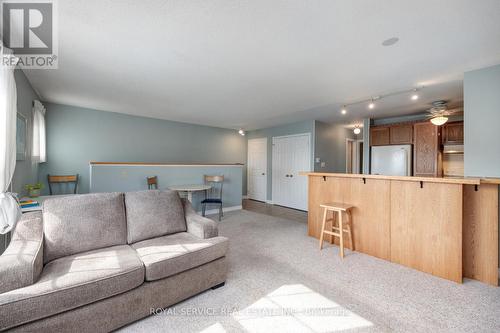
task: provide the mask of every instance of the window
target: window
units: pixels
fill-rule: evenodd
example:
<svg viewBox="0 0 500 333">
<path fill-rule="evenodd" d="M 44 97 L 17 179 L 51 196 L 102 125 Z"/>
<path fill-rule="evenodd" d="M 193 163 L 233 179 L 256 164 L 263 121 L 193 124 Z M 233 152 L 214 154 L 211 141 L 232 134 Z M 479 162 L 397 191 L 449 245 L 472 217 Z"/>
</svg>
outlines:
<svg viewBox="0 0 500 333">
<path fill-rule="evenodd" d="M 46 162 L 46 140 L 45 117 L 45 108 L 41 102 L 35 99 L 33 106 L 33 131 L 32 160 L 39 163 Z"/>
</svg>

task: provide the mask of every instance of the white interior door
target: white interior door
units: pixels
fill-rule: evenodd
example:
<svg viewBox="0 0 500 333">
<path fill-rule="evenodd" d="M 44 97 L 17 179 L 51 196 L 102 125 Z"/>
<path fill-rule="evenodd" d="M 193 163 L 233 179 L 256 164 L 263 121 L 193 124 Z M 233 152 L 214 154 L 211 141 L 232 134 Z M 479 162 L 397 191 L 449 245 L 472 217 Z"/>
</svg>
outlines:
<svg viewBox="0 0 500 333">
<path fill-rule="evenodd" d="M 307 210 L 307 177 L 298 175 L 302 171 L 310 171 L 311 165 L 311 157 L 310 134 L 304 134 L 282 137 L 274 137 L 273 142 L 272 177 L 273 181 L 272 183 L 273 203 L 284 206 L 303 210 Z"/>
<path fill-rule="evenodd" d="M 260 138 L 256 139 L 248 139 L 248 151 L 247 174 L 247 194 L 248 198 L 261 201 L 266 201 L 267 197 L 267 138 Z"/>
</svg>

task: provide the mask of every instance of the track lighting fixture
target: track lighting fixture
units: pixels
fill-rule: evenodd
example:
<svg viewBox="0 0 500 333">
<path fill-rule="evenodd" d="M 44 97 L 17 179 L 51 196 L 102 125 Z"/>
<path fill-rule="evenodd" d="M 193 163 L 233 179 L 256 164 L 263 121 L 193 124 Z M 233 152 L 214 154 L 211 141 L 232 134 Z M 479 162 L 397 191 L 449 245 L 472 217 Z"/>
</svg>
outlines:
<svg viewBox="0 0 500 333">
<path fill-rule="evenodd" d="M 369 99 L 360 100 L 355 102 L 349 103 L 344 104 L 340 112 L 343 115 L 347 114 L 347 107 L 350 106 L 364 103 L 368 103 L 367 107 L 371 110 L 375 109 L 376 107 L 375 101 L 385 98 L 398 95 L 407 94 L 411 94 L 409 98 L 413 101 L 419 100 L 419 91 L 425 87 L 423 86 L 420 87 L 414 88 L 406 90 L 400 91 L 395 92 L 382 95 L 374 96 Z"/>
</svg>

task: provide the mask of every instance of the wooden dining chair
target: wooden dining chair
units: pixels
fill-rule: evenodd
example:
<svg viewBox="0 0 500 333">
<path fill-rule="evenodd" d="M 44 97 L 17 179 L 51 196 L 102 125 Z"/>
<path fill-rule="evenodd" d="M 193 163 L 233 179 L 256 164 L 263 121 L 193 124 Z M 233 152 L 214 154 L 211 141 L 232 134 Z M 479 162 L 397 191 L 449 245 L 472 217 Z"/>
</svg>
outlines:
<svg viewBox="0 0 500 333">
<path fill-rule="evenodd" d="M 74 184 L 73 194 L 76 194 L 77 192 L 79 178 L 79 174 L 73 175 L 52 175 L 48 174 L 47 177 L 49 187 L 49 191 L 50 195 L 53 195 L 53 185 L 56 184 Z M 65 193 L 60 193 L 63 194 Z"/>
<path fill-rule="evenodd" d="M 224 175 L 215 176 L 205 175 L 204 178 L 205 184 L 212 186 L 210 189 L 205 191 L 205 199 L 201 201 L 202 207 L 202 215 L 205 216 L 206 208 L 207 205 L 215 205 L 219 206 L 219 222 L 223 214 L 222 189 L 223 189 Z"/>
<path fill-rule="evenodd" d="M 147 181 L 148 189 L 150 190 L 154 189 L 158 189 L 158 183 L 157 176 L 153 176 L 151 177 L 147 177 Z"/>
</svg>

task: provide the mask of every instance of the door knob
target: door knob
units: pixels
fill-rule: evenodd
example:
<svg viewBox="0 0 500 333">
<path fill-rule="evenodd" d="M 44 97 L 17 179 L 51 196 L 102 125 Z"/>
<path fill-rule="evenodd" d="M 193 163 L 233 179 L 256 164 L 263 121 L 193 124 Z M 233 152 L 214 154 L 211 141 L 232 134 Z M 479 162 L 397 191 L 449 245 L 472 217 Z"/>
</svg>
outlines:
<svg viewBox="0 0 500 333">
<path fill-rule="evenodd" d="M 288 173 L 287 175 L 286 173 L 285 177 L 289 177 Z"/>
<path fill-rule="evenodd" d="M 293 174 L 290 174 L 289 177 L 293 177 Z"/>
<path fill-rule="evenodd" d="M 265 173 L 260 174 L 263 175 L 265 175 Z"/>
</svg>

